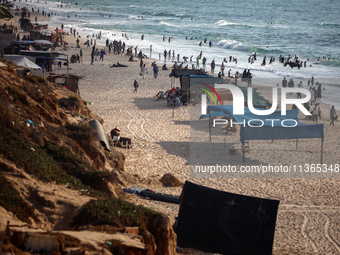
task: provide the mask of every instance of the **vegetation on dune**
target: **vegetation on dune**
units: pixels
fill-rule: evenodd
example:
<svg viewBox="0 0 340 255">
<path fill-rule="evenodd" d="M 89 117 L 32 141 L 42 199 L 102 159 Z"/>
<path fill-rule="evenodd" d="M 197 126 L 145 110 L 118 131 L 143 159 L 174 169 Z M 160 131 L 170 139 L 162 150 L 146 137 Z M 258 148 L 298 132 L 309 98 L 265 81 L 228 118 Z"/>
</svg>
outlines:
<svg viewBox="0 0 340 255">
<path fill-rule="evenodd" d="M 86 123 L 85 122 L 77 123 L 73 123 L 67 122 L 66 124 L 66 128 L 72 132 L 72 138 L 76 140 L 77 141 L 81 141 L 81 142 L 90 140 L 93 134 L 92 135 L 92 130 L 90 126 Z"/>
<path fill-rule="evenodd" d="M 86 204 L 80 212 L 74 219 L 72 225 L 77 227 L 90 224 L 94 226 L 100 225 L 123 226 L 135 226 L 145 228 L 145 227 L 149 221 L 150 217 L 161 214 L 139 205 L 138 206 L 123 200 L 117 199 L 111 200 L 113 199 L 103 198 L 105 199 L 92 200 Z"/>
<path fill-rule="evenodd" d="M 80 190 L 81 189 L 85 189 L 97 196 L 99 192 L 96 192 L 91 188 L 99 179 L 106 178 L 108 174 L 102 171 L 98 171 L 93 167 L 70 152 L 68 148 L 49 143 L 43 146 L 38 146 L 29 142 L 21 136 L 10 130 L 6 129 L 0 128 L 0 142 L 2 145 L 0 148 L 0 154 L 4 155 L 6 158 L 16 163 L 16 165 L 23 168 L 28 173 L 45 182 L 54 182 L 58 184 L 67 184 L 72 188 Z"/>
<path fill-rule="evenodd" d="M 19 193 L 4 176 L 0 171 L 0 205 L 17 216 L 21 221 L 31 224 L 31 222 L 30 218 L 35 219 L 33 220 L 38 221 L 37 217 L 35 215 L 33 210 L 27 202 L 21 197 Z"/>
<path fill-rule="evenodd" d="M 59 118 L 58 100 L 51 85 L 43 77 L 28 76 L 23 79 L 14 75 L 14 72 L 0 71 L 0 155 L 28 173 L 35 178 L 45 182 L 52 182 L 62 185 L 66 185 L 72 189 L 85 190 L 87 194 L 96 198 L 88 203 L 74 220 L 73 225 L 78 226 L 92 224 L 92 225 L 135 226 L 144 227 L 150 218 L 158 213 L 122 200 L 109 198 L 106 194 L 96 189 L 101 188 L 97 185 L 110 178 L 109 173 L 98 170 L 93 166 L 71 151 L 68 146 L 89 145 L 95 137 L 90 126 L 86 123 L 73 123 L 67 122 L 65 126 L 60 125 L 52 131 L 49 125 L 37 126 L 41 119 L 57 125 L 63 122 Z M 30 218 L 38 221 L 34 211 L 6 177 L 4 169 L 0 169 L 0 206 L 13 213 L 24 222 L 31 223 Z M 59 137 L 65 146 L 61 146 L 51 141 L 50 137 Z M 76 103 L 80 100 L 77 96 L 70 95 L 68 99 Z M 27 127 L 28 120 L 32 120 L 36 126 Z"/>
</svg>

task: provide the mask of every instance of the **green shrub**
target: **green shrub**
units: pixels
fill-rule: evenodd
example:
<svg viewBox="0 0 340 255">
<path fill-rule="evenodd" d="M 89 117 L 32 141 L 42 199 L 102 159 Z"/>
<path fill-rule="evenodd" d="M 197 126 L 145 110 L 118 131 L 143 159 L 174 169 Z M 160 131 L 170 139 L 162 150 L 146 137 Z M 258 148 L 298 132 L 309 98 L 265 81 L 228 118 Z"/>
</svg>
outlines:
<svg viewBox="0 0 340 255">
<path fill-rule="evenodd" d="M 29 102 L 28 101 L 27 96 L 20 91 L 17 87 L 9 86 L 7 86 L 6 89 L 9 94 L 15 99 L 13 100 L 18 100 L 22 102 L 24 104 L 28 106 L 30 106 Z"/>
<path fill-rule="evenodd" d="M 101 171 L 96 170 L 95 168 L 88 163 L 80 159 L 69 151 L 66 147 L 61 147 L 54 144 L 48 143 L 43 147 L 49 155 L 53 157 L 53 158 L 61 167 L 68 175 L 71 175 L 80 180 L 84 184 L 92 187 L 98 182 L 102 179 L 108 178 L 108 173 Z"/>
<path fill-rule="evenodd" d="M 26 201 L 22 199 L 19 193 L 3 175 L 0 171 L 0 205 L 6 209 L 6 210 L 11 212 L 15 215 L 22 221 L 27 222 L 25 223 L 31 224 L 31 220 L 28 218 L 32 217 L 35 221 L 38 221 L 38 219 L 34 213 L 33 209 L 31 207 Z"/>
<path fill-rule="evenodd" d="M 20 126 L 20 118 L 16 115 L 7 107 L 0 101 L 0 126 L 9 128 L 13 129 L 14 128 L 19 128 Z"/>
<path fill-rule="evenodd" d="M 92 130 L 90 126 L 87 123 L 83 122 L 77 123 L 73 123 L 67 122 L 66 124 L 66 128 L 72 132 L 72 136 L 75 140 L 82 141 L 88 141 L 92 136 Z"/>
<path fill-rule="evenodd" d="M 77 227 L 90 224 L 94 225 L 110 225 L 119 227 L 122 226 L 130 226 L 145 227 L 148 221 L 151 216 L 160 214 L 156 212 L 144 207 L 141 205 L 135 205 L 126 201 L 118 199 L 109 199 L 105 198 L 107 199 L 92 200 L 86 204 L 80 212 L 74 219 L 72 225 Z"/>
<path fill-rule="evenodd" d="M 94 196 L 102 196 L 103 194 L 91 188 L 97 181 L 107 177 L 107 173 L 97 170 L 71 153 L 67 148 L 51 144 L 47 144 L 42 147 L 37 146 L 29 142 L 19 135 L 12 131 L 4 128 L 0 128 L 0 153 L 10 160 L 11 160 L 21 167 L 28 173 L 43 181 L 50 182 L 55 182 L 58 184 L 69 184 L 70 187 L 78 190 L 82 189 L 87 190 Z"/>
<path fill-rule="evenodd" d="M 69 96 L 69 100 L 70 100 L 74 102 L 80 101 L 79 100 L 79 98 L 75 96 Z"/>
<path fill-rule="evenodd" d="M 29 75 L 30 76 L 26 76 L 25 79 L 35 84 L 38 84 L 39 82 L 38 77 L 37 76 Z"/>
<path fill-rule="evenodd" d="M 38 76 L 37 78 L 39 83 L 45 83 L 47 81 L 45 77 L 42 76 Z"/>
</svg>

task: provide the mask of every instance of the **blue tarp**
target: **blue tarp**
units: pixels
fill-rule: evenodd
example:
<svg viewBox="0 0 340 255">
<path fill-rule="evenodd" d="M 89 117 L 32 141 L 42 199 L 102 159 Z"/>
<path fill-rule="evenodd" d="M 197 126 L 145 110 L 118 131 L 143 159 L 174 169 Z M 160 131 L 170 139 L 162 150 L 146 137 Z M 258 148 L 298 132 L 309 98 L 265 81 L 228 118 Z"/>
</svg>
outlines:
<svg viewBox="0 0 340 255">
<path fill-rule="evenodd" d="M 241 123 L 240 135 L 240 139 L 243 145 L 245 140 L 263 140 L 286 139 L 315 138 L 324 138 L 324 128 L 323 124 L 304 124 L 299 122 L 298 119 L 299 109 L 291 110 L 287 110 L 285 116 L 281 116 L 281 111 L 276 111 L 270 115 L 262 116 L 256 115 L 251 112 L 248 107 L 244 107 L 244 115 L 233 115 L 233 106 L 229 105 L 212 105 L 207 107 L 208 115 L 202 115 L 200 119 L 209 117 L 210 112 L 210 117 L 223 116 L 231 116 L 236 122 Z M 284 127 L 282 124 L 282 120 L 284 125 L 290 127 Z M 245 121 L 246 125 L 242 125 Z"/>
</svg>

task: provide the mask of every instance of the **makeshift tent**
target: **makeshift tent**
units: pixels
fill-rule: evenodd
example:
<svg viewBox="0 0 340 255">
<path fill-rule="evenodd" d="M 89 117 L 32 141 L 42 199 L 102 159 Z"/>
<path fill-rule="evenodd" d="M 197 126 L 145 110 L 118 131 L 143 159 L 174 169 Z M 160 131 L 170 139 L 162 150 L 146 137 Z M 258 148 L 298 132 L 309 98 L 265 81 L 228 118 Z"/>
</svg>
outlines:
<svg viewBox="0 0 340 255">
<path fill-rule="evenodd" d="M 207 73 L 201 70 L 189 69 L 173 69 L 169 76 L 169 77 L 173 77 L 178 78 L 183 75 L 207 75 Z"/>
<path fill-rule="evenodd" d="M 174 78 L 174 82 L 175 82 L 175 78 L 179 78 L 184 75 L 208 75 L 203 70 L 189 69 L 173 69 L 169 76 L 171 79 L 171 90 L 173 87 L 173 79 L 171 78 Z M 187 92 L 186 89 L 185 92 Z"/>
<path fill-rule="evenodd" d="M 252 96 L 254 108 L 260 108 L 264 109 L 272 107 L 268 100 L 265 99 L 258 93 L 256 88 L 251 88 L 252 90 L 253 96 Z M 219 92 L 219 96 L 220 96 L 222 102 L 225 101 L 233 101 L 233 96 L 231 92 L 226 90 L 226 91 Z M 248 97 L 248 88 L 246 87 L 239 87 L 239 89 L 241 89 L 244 95 L 244 98 L 247 99 Z"/>
<path fill-rule="evenodd" d="M 179 214 L 175 231 L 177 235 L 177 244 L 181 247 L 188 247 L 208 252 L 227 254 L 259 254 L 263 255 L 268 254 L 272 254 L 272 249 L 279 201 L 235 194 L 205 187 L 186 181 L 181 194 Z"/>
<path fill-rule="evenodd" d="M 43 76 L 43 69 L 39 66 L 34 63 L 25 57 L 23 56 L 21 56 L 13 60 L 13 61 L 16 65 L 26 67 L 30 69 L 32 73 L 33 73 L 37 76 Z"/>
<path fill-rule="evenodd" d="M 304 124 L 299 122 L 298 119 L 299 110 L 297 109 L 286 111 L 286 115 L 281 115 L 281 111 L 276 111 L 269 115 L 261 116 L 253 114 L 248 107 L 244 107 L 244 115 L 233 115 L 233 106 L 229 105 L 211 105 L 207 107 L 207 115 L 201 116 L 201 119 L 209 117 L 224 116 L 228 115 L 230 116 L 239 123 L 246 123 L 241 125 L 240 134 L 240 138 L 242 145 L 247 140 L 263 140 L 286 139 L 315 138 L 322 138 L 321 149 L 321 163 L 322 161 L 322 156 L 324 132 L 324 128 L 323 124 Z M 211 138 L 211 126 L 209 125 L 210 140 Z M 285 126 L 290 126 L 285 128 L 282 124 L 283 122 Z M 259 127 L 252 127 L 257 126 Z"/>
<path fill-rule="evenodd" d="M 24 55 L 36 57 L 52 57 L 52 53 L 48 51 L 42 51 L 26 50 L 20 50 L 20 55 Z"/>
<path fill-rule="evenodd" d="M 220 78 L 208 75 L 181 75 L 180 78 L 181 90 L 185 92 L 189 91 L 191 87 L 196 85 L 200 86 L 204 86 L 201 84 L 207 84 L 211 86 L 214 86 L 215 83 L 223 83 L 223 78 Z"/>
<path fill-rule="evenodd" d="M 13 18 L 14 18 L 13 16 L 4 6 L 0 5 L 0 19 L 4 19 L 4 20 L 8 21 Z"/>
</svg>

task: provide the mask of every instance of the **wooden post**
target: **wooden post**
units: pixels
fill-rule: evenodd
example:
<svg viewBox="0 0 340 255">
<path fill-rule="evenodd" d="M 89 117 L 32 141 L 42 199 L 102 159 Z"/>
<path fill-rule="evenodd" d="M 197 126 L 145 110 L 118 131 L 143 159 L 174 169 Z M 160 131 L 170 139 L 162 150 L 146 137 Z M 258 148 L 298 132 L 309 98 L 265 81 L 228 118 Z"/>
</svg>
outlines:
<svg viewBox="0 0 340 255">
<path fill-rule="evenodd" d="M 211 115 L 209 110 L 209 121 L 208 122 L 209 128 L 210 142 L 211 140 L 211 124 L 210 123 L 211 119 Z"/>
<path fill-rule="evenodd" d="M 320 139 L 322 139 L 321 142 L 321 155 L 320 164 L 324 163 L 323 162 L 323 138 Z"/>
<path fill-rule="evenodd" d="M 67 57 L 67 76 L 69 73 L 69 63 L 68 54 Z"/>
<path fill-rule="evenodd" d="M 296 139 L 296 151 L 298 148 L 298 139 Z"/>
<path fill-rule="evenodd" d="M 242 142 L 243 154 L 243 163 L 245 163 L 245 148 L 244 141 Z"/>
</svg>

